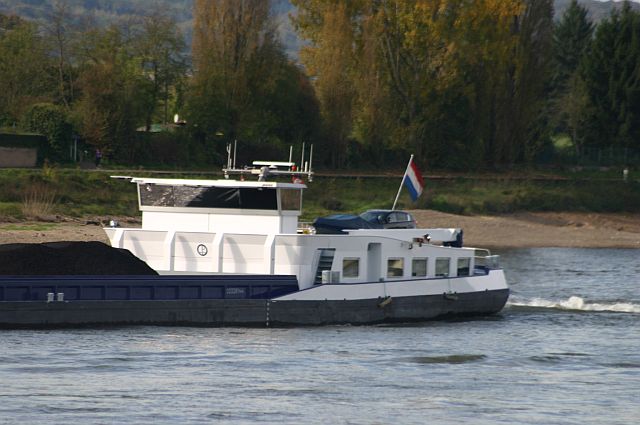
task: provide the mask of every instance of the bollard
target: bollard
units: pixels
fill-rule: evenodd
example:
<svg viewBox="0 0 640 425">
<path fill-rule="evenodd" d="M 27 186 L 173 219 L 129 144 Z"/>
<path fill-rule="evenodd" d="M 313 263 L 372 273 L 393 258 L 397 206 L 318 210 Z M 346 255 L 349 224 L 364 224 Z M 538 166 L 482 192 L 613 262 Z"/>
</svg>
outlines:
<svg viewBox="0 0 640 425">
<path fill-rule="evenodd" d="M 63 302 L 64 300 L 64 293 L 60 292 L 62 293 L 57 293 L 56 296 L 56 300 L 59 302 Z"/>
<path fill-rule="evenodd" d="M 47 303 L 53 302 L 54 300 L 54 296 L 55 294 L 51 292 L 47 293 Z"/>
</svg>

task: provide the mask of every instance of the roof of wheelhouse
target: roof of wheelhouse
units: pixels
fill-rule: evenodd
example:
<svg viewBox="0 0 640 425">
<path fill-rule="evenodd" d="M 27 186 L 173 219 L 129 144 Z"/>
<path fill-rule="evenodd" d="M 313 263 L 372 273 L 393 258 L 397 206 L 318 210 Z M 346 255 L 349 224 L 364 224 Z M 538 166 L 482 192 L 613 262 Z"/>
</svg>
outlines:
<svg viewBox="0 0 640 425">
<path fill-rule="evenodd" d="M 192 179 L 173 179 L 133 177 L 130 182 L 142 184 L 155 184 L 160 185 L 183 186 L 217 187 L 260 188 L 276 188 L 299 189 L 305 189 L 307 186 L 301 183 L 287 183 L 272 181 L 245 181 L 225 179 L 212 180 Z"/>
</svg>

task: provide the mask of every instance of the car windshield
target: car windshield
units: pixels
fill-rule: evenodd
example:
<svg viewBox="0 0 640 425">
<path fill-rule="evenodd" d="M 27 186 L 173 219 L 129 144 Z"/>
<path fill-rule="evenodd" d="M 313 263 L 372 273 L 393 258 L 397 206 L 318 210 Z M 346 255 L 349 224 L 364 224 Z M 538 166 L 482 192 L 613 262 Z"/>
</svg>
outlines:
<svg viewBox="0 0 640 425">
<path fill-rule="evenodd" d="M 360 215 L 361 218 L 369 222 L 382 224 L 382 221 L 379 219 L 383 216 L 383 212 L 373 211 L 368 211 L 361 214 Z"/>
</svg>

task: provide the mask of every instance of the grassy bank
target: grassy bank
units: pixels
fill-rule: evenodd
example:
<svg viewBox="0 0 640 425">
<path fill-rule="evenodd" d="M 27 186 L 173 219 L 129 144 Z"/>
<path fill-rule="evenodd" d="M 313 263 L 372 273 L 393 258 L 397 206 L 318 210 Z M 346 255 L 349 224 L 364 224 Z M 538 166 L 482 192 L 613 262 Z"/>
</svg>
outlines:
<svg viewBox="0 0 640 425">
<path fill-rule="evenodd" d="M 109 178 L 109 174 L 97 171 L 87 171 L 46 168 L 41 170 L 0 170 L 0 217 L 7 217 L 19 219 L 32 218 L 46 218 L 57 215 L 79 217 L 95 215 L 109 215 L 136 216 L 138 212 L 135 187 L 130 183 Z"/>
<path fill-rule="evenodd" d="M 494 176 L 477 179 L 466 177 L 438 179 L 428 179 L 425 193 L 416 204 L 412 203 L 404 189 L 400 198 L 399 208 L 425 208 L 460 214 L 499 214 L 523 211 L 636 212 L 640 212 L 640 184 L 637 180 L 624 183 L 620 179 L 574 178 L 527 178 L 511 175 L 507 177 Z M 44 218 L 60 215 L 76 217 L 91 216 L 137 216 L 138 212 L 135 186 L 127 181 L 110 179 L 109 172 L 45 168 L 41 170 L 0 170 L 0 217 L 17 219 Z M 303 219 L 309 220 L 315 217 L 337 212 L 350 213 L 375 208 L 390 208 L 397 192 L 400 178 L 372 177 L 316 177 L 305 194 Z M 201 176 L 196 174 L 179 177 L 214 178 L 210 175 Z"/>
<path fill-rule="evenodd" d="M 473 180 L 468 178 L 458 179 L 427 180 L 424 195 L 414 204 L 404 189 L 399 201 L 399 208 L 411 208 L 428 209 L 458 214 L 502 214 L 523 211 L 568 211 L 591 212 L 640 212 L 640 183 L 636 182 L 625 183 L 620 180 L 551 179 L 547 180 L 493 179 Z M 359 211 L 372 208 L 391 208 L 399 183 L 398 179 L 373 178 L 367 179 L 355 179 L 335 178 L 333 179 L 318 179 L 307 193 L 305 215 L 316 216 L 332 211 Z"/>
</svg>

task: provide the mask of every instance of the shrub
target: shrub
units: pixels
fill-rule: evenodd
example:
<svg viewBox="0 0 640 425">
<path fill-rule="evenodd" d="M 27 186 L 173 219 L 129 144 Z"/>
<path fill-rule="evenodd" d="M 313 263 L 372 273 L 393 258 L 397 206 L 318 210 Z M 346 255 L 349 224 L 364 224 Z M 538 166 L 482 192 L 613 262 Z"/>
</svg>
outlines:
<svg viewBox="0 0 640 425">
<path fill-rule="evenodd" d="M 30 219 L 45 219 L 52 214 L 54 205 L 55 205 L 56 193 L 49 185 L 39 182 L 35 182 L 26 188 L 23 195 L 21 210 L 24 217 Z"/>
<path fill-rule="evenodd" d="M 31 106 L 24 115 L 22 122 L 22 127 L 27 130 L 37 132 L 45 136 L 47 139 L 52 156 L 57 159 L 62 158 L 64 148 L 68 146 L 72 138 L 72 127 L 67 118 L 65 111 L 59 106 L 47 103 L 39 103 Z"/>
</svg>

